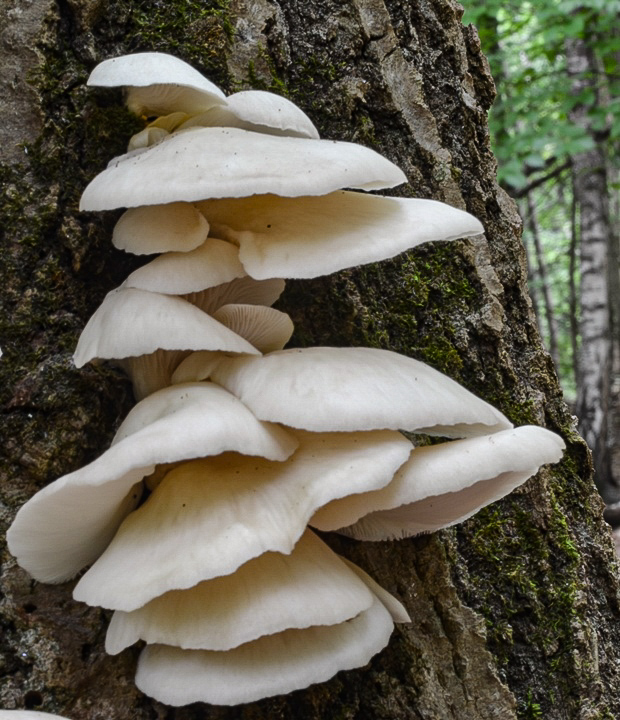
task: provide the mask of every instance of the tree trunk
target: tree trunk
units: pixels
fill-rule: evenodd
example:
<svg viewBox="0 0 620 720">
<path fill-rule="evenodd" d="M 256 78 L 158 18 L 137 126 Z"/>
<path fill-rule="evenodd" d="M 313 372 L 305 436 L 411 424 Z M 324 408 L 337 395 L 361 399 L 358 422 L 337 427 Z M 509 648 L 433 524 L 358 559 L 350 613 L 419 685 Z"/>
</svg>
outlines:
<svg viewBox="0 0 620 720">
<path fill-rule="evenodd" d="M 286 93 L 315 121 L 323 137 L 356 141 L 377 149 L 403 168 L 411 181 L 401 194 L 436 198 L 469 210 L 485 224 L 486 238 L 424 247 L 384 263 L 289 285 L 281 305 L 296 321 L 295 344 L 362 345 L 387 348 L 425 360 L 502 409 L 516 424 L 539 423 L 563 434 L 568 444 L 565 459 L 460 527 L 416 539 L 390 543 L 362 543 L 331 536 L 330 544 L 362 566 L 407 605 L 413 623 L 397 628 L 388 648 L 359 670 L 343 672 L 322 685 L 235 709 L 198 705 L 172 710 L 141 695 L 132 683 L 138 649 L 110 658 L 103 649 L 107 613 L 72 601 L 72 583 L 52 587 L 33 582 L 3 549 L 0 654 L 0 706 L 57 712 L 75 720 L 280 718 L 293 719 L 479 720 L 544 717 L 548 719 L 617 717 L 620 712 L 619 599 L 613 549 L 592 481 L 590 455 L 575 431 L 547 354 L 543 351 L 526 290 L 525 264 L 517 209 L 497 185 L 485 118 L 495 90 L 474 29 L 460 26 L 461 7 L 452 0 L 236 0 L 152 2 L 92 0 L 42 1 L 23 7 L 14 0 L 0 0 L 7 25 L 2 42 L 4 119 L 2 126 L 3 232 L 0 386 L 2 395 L 1 521 L 6 528 L 20 505 L 43 485 L 99 455 L 131 403 L 127 381 L 105 365 L 76 371 L 70 359 L 79 332 L 106 292 L 121 282 L 135 262 L 111 247 L 110 232 L 117 214 L 79 214 L 76 205 L 86 182 L 123 148 L 137 121 L 121 108 L 119 92 L 87 90 L 84 81 L 97 60 L 137 50 L 164 50 L 187 60 L 228 91 L 251 86 Z"/>
<path fill-rule="evenodd" d="M 540 287 L 543 300 L 544 314 L 547 326 L 548 348 L 553 362 L 557 366 L 559 362 L 559 358 L 557 338 L 558 334 L 557 325 L 548 272 L 540 236 L 537 212 L 531 193 L 526 193 L 526 200 L 527 211 L 523 216 L 527 219 L 533 244 L 536 261 L 537 274 L 540 282 Z M 541 320 L 539 318 L 539 327 Z"/>
<path fill-rule="evenodd" d="M 580 263 L 580 310 L 579 315 L 581 343 L 576 408 L 580 430 L 593 453 L 596 483 L 604 499 L 609 503 L 620 501 L 620 488 L 612 476 L 610 455 L 611 409 L 612 337 L 611 330 L 609 269 L 611 242 L 611 233 L 607 201 L 606 157 L 603 144 L 589 126 L 588 106 L 579 102 L 571 113 L 572 120 L 586 129 L 592 135 L 592 148 L 572 156 L 573 190 L 579 213 Z M 567 65 L 575 95 L 579 96 L 589 89 L 595 91 L 596 67 L 591 51 L 582 39 L 571 39 L 567 44 Z"/>
</svg>

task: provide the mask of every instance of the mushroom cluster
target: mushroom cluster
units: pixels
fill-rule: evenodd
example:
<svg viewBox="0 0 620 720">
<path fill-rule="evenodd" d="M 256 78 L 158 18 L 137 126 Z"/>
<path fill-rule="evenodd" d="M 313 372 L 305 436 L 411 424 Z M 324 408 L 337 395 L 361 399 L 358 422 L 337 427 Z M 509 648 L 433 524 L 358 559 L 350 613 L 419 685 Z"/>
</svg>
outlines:
<svg viewBox="0 0 620 720">
<path fill-rule="evenodd" d="M 120 364 L 131 377 L 138 402 L 121 425 L 110 448 L 94 461 L 46 486 L 19 511 L 8 533 L 9 546 L 21 566 L 42 582 L 63 582 L 90 566 L 74 588 L 75 599 L 113 610 L 105 645 L 111 654 L 144 640 L 135 682 L 143 692 L 171 706 L 199 701 L 229 706 L 287 692 L 326 680 L 341 670 L 362 666 L 387 644 L 395 623 L 408 621 L 406 609 L 363 571 L 334 553 L 310 528 L 376 541 L 407 537 L 458 523 L 527 480 L 541 465 L 559 460 L 564 445 L 559 437 L 539 427 L 514 428 L 499 411 L 425 364 L 383 349 L 323 347 L 283 349 L 294 330 L 289 316 L 271 307 L 283 290 L 285 278 L 308 278 L 391 257 L 422 242 L 466 237 L 482 232 L 480 222 L 465 212 L 434 201 L 381 197 L 358 191 L 388 188 L 406 181 L 402 171 L 372 150 L 350 143 L 321 140 L 309 117 L 286 99 L 264 92 L 239 92 L 229 97 L 181 60 L 157 53 L 140 53 L 103 62 L 91 73 L 90 85 L 126 87 L 128 108 L 153 119 L 86 189 L 82 198 L 82 210 L 127 209 L 114 229 L 113 245 L 131 253 L 158 255 L 107 296 L 82 332 L 75 355 L 76 366 L 107 358 Z M 402 430 L 445 439 L 435 444 L 415 447 Z"/>
</svg>

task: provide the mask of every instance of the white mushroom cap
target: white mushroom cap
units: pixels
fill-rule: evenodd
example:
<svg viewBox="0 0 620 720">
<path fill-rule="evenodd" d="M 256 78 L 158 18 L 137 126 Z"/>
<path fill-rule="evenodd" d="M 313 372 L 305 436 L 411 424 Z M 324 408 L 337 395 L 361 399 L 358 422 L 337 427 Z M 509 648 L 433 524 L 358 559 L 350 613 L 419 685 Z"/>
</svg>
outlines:
<svg viewBox="0 0 620 720">
<path fill-rule="evenodd" d="M 259 305 L 241 304 L 229 304 L 221 307 L 212 314 L 215 319 L 249 342 L 262 353 L 266 353 L 281 350 L 291 338 L 294 328 L 292 321 L 287 314 L 269 307 Z"/>
<path fill-rule="evenodd" d="M 210 376 L 213 370 L 223 357 L 226 357 L 225 353 L 213 351 L 197 351 L 190 354 L 183 360 L 178 365 L 170 377 L 170 384 L 207 380 Z"/>
<path fill-rule="evenodd" d="M 185 650 L 164 645 L 147 645 L 140 656 L 135 683 L 141 691 L 167 705 L 178 706 L 196 702 L 205 702 L 220 705 L 233 705 L 255 701 L 262 698 L 285 693 L 327 680 L 339 671 L 363 666 L 388 643 L 393 627 L 392 618 L 382 603 L 376 600 L 371 607 L 353 619 L 337 625 L 316 626 L 305 629 L 293 629 L 267 636 L 225 652 L 202 650 Z"/>
<path fill-rule="evenodd" d="M 140 115 L 164 115 L 177 111 L 193 114 L 200 113 L 215 105 L 225 104 L 226 100 L 222 91 L 188 64 L 176 57 L 159 52 L 146 52 L 122 56 L 104 61 L 95 67 L 88 80 L 88 86 L 111 87 L 127 87 L 126 103 L 131 111 Z"/>
<path fill-rule="evenodd" d="M 322 530 L 336 530 L 340 526 L 342 532 L 358 539 L 371 540 L 395 539 L 433 531 L 463 521 L 485 506 L 503 497 L 535 474 L 543 464 L 559 462 L 565 445 L 559 436 L 543 428 L 532 426 L 525 426 L 490 435 L 417 448 L 412 453 L 409 460 L 398 470 L 392 482 L 382 489 L 333 501 L 317 511 L 310 524 Z"/>
<path fill-rule="evenodd" d="M 122 215 L 114 228 L 112 242 L 119 249 L 139 255 L 158 253 L 167 251 L 188 252 L 202 245 L 208 237 L 209 226 L 203 215 L 190 203 L 182 202 L 176 202 L 163 205 L 149 205 L 141 207 L 131 208 Z"/>
<path fill-rule="evenodd" d="M 197 126 L 220 126 L 233 127 L 275 135 L 316 139 L 320 138 L 317 129 L 305 113 L 293 103 L 284 97 L 265 91 L 250 90 L 236 93 L 228 96 L 226 105 L 212 108 L 204 113 L 190 118 L 182 125 L 181 129 Z"/>
<path fill-rule="evenodd" d="M 259 280 L 246 276 L 202 291 L 186 294 L 185 299 L 205 312 L 211 314 L 224 305 L 233 304 L 242 304 L 268 306 L 272 305 L 281 295 L 285 287 L 285 280 L 278 278 L 273 278 L 266 280 Z"/>
<path fill-rule="evenodd" d="M 223 284 L 247 275 L 239 260 L 239 249 L 230 243 L 209 237 L 204 244 L 189 252 L 167 252 L 131 273 L 122 286 L 166 294 L 179 295 L 192 293 Z"/>
<path fill-rule="evenodd" d="M 7 534 L 9 549 L 20 565 L 36 579 L 45 582 L 60 582 L 70 578 L 100 555 L 110 541 L 124 517 L 134 508 L 141 495 L 139 482 L 161 464 L 230 451 L 260 455 L 279 461 L 286 460 L 298 445 L 296 439 L 279 427 L 258 421 L 246 407 L 223 389 L 210 383 L 197 383 L 170 387 L 151 395 L 133 408 L 119 429 L 111 448 L 90 464 L 57 480 L 39 492 L 21 508 Z"/>
<path fill-rule="evenodd" d="M 80 336 L 74 356 L 75 366 L 80 367 L 95 359 L 123 358 L 148 354 L 159 350 L 220 350 L 238 353 L 258 354 L 257 350 L 249 343 L 213 318 L 182 298 L 130 288 L 120 288 L 110 292 L 90 319 Z"/>
<path fill-rule="evenodd" d="M 455 239 L 480 234 L 484 229 L 478 220 L 464 211 L 434 200 L 383 197 L 357 192 L 340 191 L 317 197 L 290 198 L 273 195 L 256 195 L 246 198 L 204 200 L 197 205 L 209 221 L 215 233 L 240 245 L 240 259 L 249 275 L 261 279 L 269 277 L 310 278 L 358 265 L 387 259 L 424 242 Z"/>
<path fill-rule="evenodd" d="M 317 508 L 334 498 L 387 484 L 395 471 L 407 458 L 411 449 L 411 443 L 399 433 L 382 431 L 375 433 L 296 433 L 301 446 L 288 461 L 276 462 L 227 454 L 183 463 L 169 472 L 142 506 L 126 518 L 109 546 L 76 586 L 74 597 L 89 604 L 128 611 L 136 609 L 169 590 L 191 587 L 204 580 L 232 573 L 244 563 L 268 551 L 290 553 Z"/>
<path fill-rule="evenodd" d="M 350 431 L 382 428 L 401 429 L 449 437 L 464 437 L 485 434 L 512 427 L 510 422 L 498 411 L 447 377 L 423 363 L 389 351 L 362 347 L 350 348 L 312 347 L 284 350 L 257 358 L 244 357 L 223 359 L 213 371 L 212 378 L 242 400 L 259 418 L 313 431 Z"/>
<path fill-rule="evenodd" d="M 372 606 L 374 596 L 368 586 L 332 551 L 310 531 L 306 531 L 290 554 L 266 553 L 248 562 L 232 574 L 206 581 L 186 590 L 174 590 L 156 598 L 134 612 L 115 611 L 106 636 L 106 651 L 114 655 L 139 640 L 191 649 L 228 650 L 255 639 L 293 628 L 304 628 L 316 625 L 334 625 L 350 619 Z"/>
<path fill-rule="evenodd" d="M 174 133 L 156 145 L 128 158 L 120 158 L 91 181 L 81 197 L 80 210 L 101 210 L 185 201 L 190 202 L 215 197 L 238 197 L 269 193 L 291 197 L 306 195 L 323 195 L 344 187 L 372 190 L 391 187 L 406 182 L 406 177 L 398 167 L 374 151 L 362 146 L 344 142 L 273 136 L 232 128 L 194 128 Z"/>
</svg>

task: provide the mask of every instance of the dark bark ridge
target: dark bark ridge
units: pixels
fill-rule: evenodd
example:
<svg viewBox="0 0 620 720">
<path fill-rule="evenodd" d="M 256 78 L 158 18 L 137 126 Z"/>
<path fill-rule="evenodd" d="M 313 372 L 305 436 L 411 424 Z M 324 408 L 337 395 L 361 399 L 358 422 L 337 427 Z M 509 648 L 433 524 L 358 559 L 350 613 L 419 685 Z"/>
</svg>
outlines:
<svg viewBox="0 0 620 720">
<path fill-rule="evenodd" d="M 115 2 L 75 0 L 41 5 L 26 29 L 13 14 L 20 77 L 28 74 L 32 109 L 9 143 L 27 142 L 28 153 L 2 155 L 3 302 L 0 372 L 3 409 L 2 522 L 6 528 L 20 503 L 55 477 L 83 465 L 102 450 L 132 401 L 121 375 L 103 366 L 78 372 L 69 363 L 78 333 L 105 293 L 126 277 L 132 262 L 108 242 L 115 217 L 77 214 L 77 199 L 86 182 L 122 149 L 137 122 L 121 108 L 119 93 L 86 91 L 84 81 L 97 60 L 137 50 L 163 50 L 184 58 L 228 91 L 253 86 L 287 94 L 308 113 L 325 137 L 367 143 L 400 165 L 411 179 L 403 193 L 439 199 L 468 209 L 486 224 L 487 241 L 425 247 L 385 263 L 290 285 L 281 306 L 297 324 L 296 343 L 385 347 L 427 361 L 502 409 L 517 424 L 538 423 L 562 432 L 569 444 L 565 461 L 456 530 L 399 543 L 360 543 L 332 537 L 332 545 L 364 567 L 407 605 L 414 623 L 395 632 L 389 648 L 361 670 L 340 674 L 324 685 L 236 709 L 194 706 L 174 711 L 144 698 L 133 685 L 136 650 L 111 658 L 103 654 L 104 613 L 71 601 L 71 584 L 55 587 L 34 584 L 2 550 L 0 706 L 42 709 L 82 720 L 133 718 L 442 718 L 616 717 L 620 712 L 615 654 L 620 640 L 617 579 L 611 547 L 592 486 L 590 460 L 566 410 L 548 356 L 543 352 L 525 291 L 524 259 L 515 208 L 496 186 L 485 115 L 493 95 L 492 81 L 473 30 L 460 27 L 459 5 L 448 0 L 382 1 Z"/>
</svg>

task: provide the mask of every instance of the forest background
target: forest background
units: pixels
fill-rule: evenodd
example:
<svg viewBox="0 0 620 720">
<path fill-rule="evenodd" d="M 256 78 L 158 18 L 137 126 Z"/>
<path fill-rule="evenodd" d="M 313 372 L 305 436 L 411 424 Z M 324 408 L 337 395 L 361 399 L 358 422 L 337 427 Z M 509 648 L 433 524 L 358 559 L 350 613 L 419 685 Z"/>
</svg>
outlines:
<svg viewBox="0 0 620 720">
<path fill-rule="evenodd" d="M 620 296 L 618 236 L 620 212 L 618 163 L 620 131 L 620 3 L 616 0 L 534 0 L 529 2 L 490 0 L 484 3 L 466 2 L 464 20 L 477 26 L 484 52 L 489 59 L 498 94 L 490 114 L 490 127 L 500 182 L 518 204 L 524 225 L 524 241 L 527 247 L 530 292 L 542 334 L 559 373 L 565 396 L 578 418 L 580 430 L 594 452 L 597 485 L 608 506 L 609 519 L 617 525 L 613 506 L 620 501 L 620 417 L 619 320 Z"/>
</svg>

